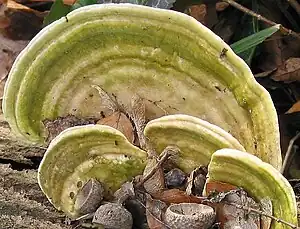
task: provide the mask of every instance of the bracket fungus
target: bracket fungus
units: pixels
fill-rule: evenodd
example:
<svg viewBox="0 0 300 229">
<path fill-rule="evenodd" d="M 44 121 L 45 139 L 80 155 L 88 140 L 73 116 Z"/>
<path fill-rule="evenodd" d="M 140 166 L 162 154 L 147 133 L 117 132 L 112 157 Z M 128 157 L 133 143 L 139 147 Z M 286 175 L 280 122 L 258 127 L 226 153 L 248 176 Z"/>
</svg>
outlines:
<svg viewBox="0 0 300 229">
<path fill-rule="evenodd" d="M 277 170 L 281 168 L 281 159 L 278 123 L 274 106 L 268 92 L 256 82 L 248 66 L 216 35 L 191 17 L 178 12 L 128 4 L 104 4 L 83 7 L 76 10 L 46 27 L 33 39 L 17 58 L 10 72 L 5 88 L 3 99 L 3 112 L 14 133 L 22 139 L 37 144 L 47 145 L 48 131 L 44 123 L 64 117 L 77 117 L 81 120 L 90 119 L 106 122 L 100 119 L 111 115 L 122 116 L 130 126 L 134 122 L 138 138 L 142 133 L 157 154 L 161 154 L 168 145 L 175 145 L 180 151 L 176 160 L 177 167 L 188 173 L 200 165 L 209 165 L 209 179 L 223 180 L 234 185 L 240 186 L 257 198 L 267 195 L 274 201 L 274 213 L 279 217 L 294 222 L 294 194 Z M 54 206 L 73 218 L 88 211 L 85 205 L 91 201 L 90 196 L 85 199 L 77 200 L 86 194 L 93 194 L 94 190 L 83 190 L 83 187 L 93 187 L 100 190 L 103 196 L 97 196 L 97 201 L 105 200 L 124 183 L 144 171 L 149 150 L 133 145 L 133 132 L 129 131 L 130 140 L 119 131 L 106 125 L 97 125 L 71 127 L 63 131 L 51 141 L 40 165 L 38 173 L 39 185 Z M 132 117 L 132 99 L 135 95 L 144 102 L 144 114 L 143 121 L 137 125 Z M 260 184 L 267 182 L 268 187 L 262 187 L 243 179 L 245 173 Z M 231 150 L 213 152 L 223 148 L 231 148 Z M 112 98 L 114 102 L 109 104 L 106 100 Z M 88 182 L 93 182 L 101 187 L 93 186 Z M 142 127 L 139 132 L 137 126 Z"/>
<path fill-rule="evenodd" d="M 62 210 L 71 217 L 75 217 L 81 214 L 82 210 L 76 207 L 76 199 L 79 195 L 84 185 L 92 178 L 101 182 L 104 187 L 104 196 L 108 196 L 118 189 L 121 185 L 135 176 L 141 174 L 145 166 L 146 157 L 146 153 L 130 143 L 121 132 L 111 127 L 102 125 L 88 125 L 69 128 L 58 135 L 50 144 L 39 167 L 38 176 L 39 185 L 50 201 L 56 208 Z"/>
<path fill-rule="evenodd" d="M 273 216 L 292 224 L 297 225 L 297 208 L 295 194 L 290 184 L 281 173 L 269 164 L 262 161 L 257 157 L 247 153 L 232 149 L 220 149 L 212 155 L 208 168 L 208 176 L 207 183 L 211 181 L 216 181 L 228 183 L 242 188 L 253 198 L 258 202 L 265 198 L 269 198 L 271 200 L 273 207 Z M 271 229 L 277 229 L 290 228 L 289 226 L 273 220 L 271 225 Z"/>
<path fill-rule="evenodd" d="M 21 138 L 35 143 L 44 144 L 47 137 L 47 130 L 43 124 L 43 120 L 52 120 L 69 115 L 80 117 L 91 117 L 100 119 L 102 114 L 108 115 L 110 111 L 103 103 L 93 85 L 98 85 L 125 107 L 129 107 L 131 97 L 136 94 L 146 102 L 146 119 L 150 120 L 168 114 L 182 113 L 200 118 L 220 127 L 237 139 L 246 150 L 279 169 L 281 165 L 278 124 L 276 113 L 270 97 L 266 90 L 256 82 L 248 66 L 232 51 L 230 47 L 211 31 L 190 16 L 174 11 L 129 4 L 102 4 L 83 7 L 70 13 L 66 16 L 44 28 L 29 44 L 17 58 L 8 77 L 3 98 L 3 108 L 4 114 L 14 133 Z M 221 55 L 223 50 L 227 50 L 225 55 Z"/>
</svg>

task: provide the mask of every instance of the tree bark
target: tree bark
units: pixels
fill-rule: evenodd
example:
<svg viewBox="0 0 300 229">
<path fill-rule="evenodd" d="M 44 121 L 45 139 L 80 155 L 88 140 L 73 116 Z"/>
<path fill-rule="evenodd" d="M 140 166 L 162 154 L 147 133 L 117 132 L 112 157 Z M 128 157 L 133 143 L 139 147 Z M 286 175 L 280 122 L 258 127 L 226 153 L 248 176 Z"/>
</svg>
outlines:
<svg viewBox="0 0 300 229">
<path fill-rule="evenodd" d="M 45 151 L 45 149 L 28 145 L 17 140 L 12 134 L 8 124 L 3 117 L 2 111 L 0 109 L 0 229 L 21 229 L 25 228 L 36 229 L 67 229 L 72 227 L 65 223 L 65 216 L 54 208 L 42 192 L 37 182 L 37 168 L 42 157 Z"/>
</svg>

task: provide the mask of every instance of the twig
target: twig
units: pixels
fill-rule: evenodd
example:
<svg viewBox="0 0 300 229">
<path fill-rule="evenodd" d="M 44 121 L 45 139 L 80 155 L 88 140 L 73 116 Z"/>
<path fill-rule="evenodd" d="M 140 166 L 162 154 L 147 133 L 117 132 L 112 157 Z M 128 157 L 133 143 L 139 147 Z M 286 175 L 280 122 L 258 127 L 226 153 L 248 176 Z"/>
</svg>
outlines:
<svg viewBox="0 0 300 229">
<path fill-rule="evenodd" d="M 223 0 L 221 1 L 226 2 L 232 6 L 247 14 L 257 18 L 257 19 L 266 23 L 273 26 L 275 25 L 279 25 L 280 26 L 280 30 L 283 34 L 287 35 L 291 35 L 296 38 L 300 40 L 300 35 L 297 33 L 287 28 L 280 24 L 274 22 L 268 19 L 241 5 L 233 0 Z"/>
<path fill-rule="evenodd" d="M 136 184 L 136 187 L 140 187 L 148 180 L 153 176 L 166 160 L 172 155 L 173 155 L 173 151 L 169 148 L 168 147 L 163 151 L 162 156 L 158 161 L 157 163 L 147 175 L 143 177 L 141 181 Z"/>
<path fill-rule="evenodd" d="M 224 201 L 225 204 L 231 205 L 243 210 L 253 212 L 263 216 L 268 217 L 276 221 L 277 222 L 284 224 L 294 229 L 300 229 L 300 228 L 295 225 L 292 224 L 283 220 L 268 214 L 263 211 L 259 210 L 249 207 L 244 206 L 233 202 Z"/>
<path fill-rule="evenodd" d="M 286 152 L 282 167 L 280 172 L 283 174 L 285 171 L 289 161 L 291 157 L 291 153 L 293 148 L 294 143 L 300 136 L 300 132 L 297 134 L 290 140 L 288 148 Z"/>
<path fill-rule="evenodd" d="M 287 1 L 295 10 L 300 17 L 300 4 L 296 1 L 298 0 L 287 0 Z"/>
</svg>

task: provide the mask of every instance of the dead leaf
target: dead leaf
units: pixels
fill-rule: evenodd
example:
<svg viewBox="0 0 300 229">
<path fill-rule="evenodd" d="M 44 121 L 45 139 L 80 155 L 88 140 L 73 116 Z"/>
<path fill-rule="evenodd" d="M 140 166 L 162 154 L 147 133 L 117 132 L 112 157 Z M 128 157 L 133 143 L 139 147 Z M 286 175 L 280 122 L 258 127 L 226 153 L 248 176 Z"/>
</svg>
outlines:
<svg viewBox="0 0 300 229">
<path fill-rule="evenodd" d="M 260 218 L 257 213 L 249 212 L 232 205 L 225 203 L 219 203 L 218 214 L 220 218 L 216 219 L 221 223 L 221 228 L 230 228 L 251 229 L 260 229 Z M 244 192 L 239 193 L 232 193 L 226 196 L 225 201 L 231 203 L 235 203 L 241 206 L 250 208 L 259 209 L 259 205 L 251 198 L 246 196 L 248 195 Z"/>
<path fill-rule="evenodd" d="M 219 194 L 214 198 L 218 200 L 210 205 L 215 208 L 216 212 L 216 217 L 217 221 L 221 223 L 220 226 L 221 229 L 238 227 L 244 229 L 260 229 L 260 218 L 253 214 L 248 218 L 245 217 L 244 210 L 238 208 L 229 204 L 226 204 L 226 202 L 233 202 L 245 206 L 253 207 L 254 208 L 259 209 L 259 205 L 254 202 L 254 200 L 247 196 L 246 192 L 239 190 L 236 186 L 229 184 L 221 182 L 215 181 L 211 181 L 206 184 L 206 193 L 218 192 Z"/>
<path fill-rule="evenodd" d="M 195 169 L 191 172 L 187 182 L 188 184 L 186 189 L 186 193 L 189 195 L 193 194 L 196 195 L 202 195 L 202 192 L 205 184 L 207 172 L 207 168 L 205 166 L 201 166 Z"/>
<path fill-rule="evenodd" d="M 159 167 L 152 177 L 143 183 L 145 190 L 150 194 L 154 196 L 158 193 L 162 192 L 164 190 L 165 186 L 164 175 L 162 167 Z M 147 164 L 144 170 L 143 176 L 147 176 L 148 172 L 149 174 L 157 164 L 157 159 L 155 158 L 150 158 L 149 160 L 148 158 Z"/>
<path fill-rule="evenodd" d="M 4 1 L 0 0 L 0 29 L 2 29 L 6 28 L 10 25 L 10 21 L 9 18 L 6 17 L 5 12 L 7 9 L 7 2 L 6 0 Z"/>
<path fill-rule="evenodd" d="M 8 74 L 14 61 L 17 56 L 25 47 L 27 45 L 29 41 L 14 41 L 9 39 L 5 37 L 0 32 L 0 81 L 4 80 Z"/>
<path fill-rule="evenodd" d="M 300 100 L 298 101 L 294 104 L 293 105 L 285 114 L 288 114 L 296 112 L 300 112 Z"/>
<path fill-rule="evenodd" d="M 42 28 L 43 18 L 46 14 L 46 12 L 42 12 L 35 10 L 16 2 L 12 0 L 7 0 L 4 4 L 0 6 L 0 24 L 2 29 L 1 33 L 5 35 L 8 38 L 14 40 L 29 40 L 33 38 Z"/>
<path fill-rule="evenodd" d="M 137 95 L 136 94 L 132 96 L 131 101 L 131 111 L 130 116 L 134 123 L 138 138 L 140 147 L 143 149 L 146 149 L 146 147 L 149 151 L 149 146 L 147 146 L 147 143 L 146 138 L 143 132 L 146 124 L 146 117 L 145 115 L 146 111 L 146 107 L 143 99 Z"/>
<path fill-rule="evenodd" d="M 164 202 L 154 199 L 152 199 L 150 195 L 146 194 L 146 212 L 147 222 L 150 229 L 167 229 L 166 225 L 163 222 L 164 216 L 167 206 Z"/>
<path fill-rule="evenodd" d="M 209 193 L 217 191 L 218 192 L 227 192 L 229 191 L 238 189 L 239 188 L 233 185 L 221 182 L 215 181 L 209 181 L 206 185 L 206 193 L 209 194 Z"/>
<path fill-rule="evenodd" d="M 276 81 L 283 81 L 287 83 L 289 83 L 295 81 L 300 81 L 300 58 L 290 58 L 284 62 L 280 67 L 278 67 L 277 71 L 274 72 L 271 78 Z"/>
<path fill-rule="evenodd" d="M 154 197 L 168 204 L 175 203 L 173 204 L 182 203 L 203 203 L 203 200 L 207 199 L 204 197 L 198 197 L 191 195 L 187 195 L 184 191 L 177 189 L 169 189 L 159 193 L 155 194 Z"/>
<path fill-rule="evenodd" d="M 54 120 L 48 120 L 50 119 L 43 120 L 43 123 L 48 132 L 48 136 L 46 141 L 50 141 L 49 142 L 53 139 L 64 130 L 70 127 L 78 126 L 81 125 L 94 124 L 95 121 L 92 119 L 85 119 L 77 117 L 73 115 L 68 115 L 64 117 L 59 117 Z"/>
<path fill-rule="evenodd" d="M 186 12 L 189 15 L 193 17 L 198 21 L 205 25 L 205 18 L 207 11 L 206 9 L 206 5 L 205 4 L 201 4 L 199 5 L 193 5 L 188 8 Z"/>
<path fill-rule="evenodd" d="M 134 134 L 133 127 L 131 122 L 125 114 L 121 112 L 117 111 L 118 112 L 115 112 L 111 115 L 104 118 L 98 121 L 97 124 L 110 126 L 118 130 L 123 133 L 128 140 L 129 142 L 133 143 L 134 139 Z"/>
<path fill-rule="evenodd" d="M 127 183 L 122 184 L 121 188 L 117 190 L 114 194 L 114 198 L 116 199 L 119 204 L 123 204 L 127 199 L 134 198 L 135 196 L 135 192 L 134 187 L 132 182 L 125 182 Z"/>
</svg>

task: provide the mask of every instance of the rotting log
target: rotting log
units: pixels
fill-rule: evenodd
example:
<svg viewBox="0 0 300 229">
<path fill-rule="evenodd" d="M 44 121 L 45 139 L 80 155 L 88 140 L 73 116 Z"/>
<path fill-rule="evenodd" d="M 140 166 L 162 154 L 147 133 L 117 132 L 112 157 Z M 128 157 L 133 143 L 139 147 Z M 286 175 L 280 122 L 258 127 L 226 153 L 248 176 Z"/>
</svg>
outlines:
<svg viewBox="0 0 300 229">
<path fill-rule="evenodd" d="M 0 221 L 1 229 L 16 228 L 18 229 L 25 228 L 65 229 L 72 228 L 64 223 L 65 219 L 64 215 L 55 210 L 42 193 L 37 183 L 37 170 L 26 170 L 18 171 L 11 168 L 9 164 L 0 164 Z"/>
<path fill-rule="evenodd" d="M 8 124 L 4 119 L 3 114 L 0 114 L 0 162 L 3 163 L 10 163 L 14 164 L 16 163 L 21 165 L 19 166 L 28 166 L 24 168 L 30 168 L 31 165 L 34 169 L 36 167 L 35 162 L 39 161 L 39 160 L 43 155 L 45 151 L 45 149 L 41 147 L 31 146 L 25 143 L 18 141 L 12 134 Z"/>
<path fill-rule="evenodd" d="M 37 183 L 37 169 L 39 162 L 45 151 L 45 149 L 38 147 L 34 147 L 18 141 L 11 133 L 8 123 L 4 119 L 0 109 L 0 229 L 20 229 L 27 228 L 34 229 L 38 228 L 43 229 L 68 229 L 72 227 L 65 224 L 65 216 L 56 210 L 48 201 L 40 189 Z"/>
</svg>

